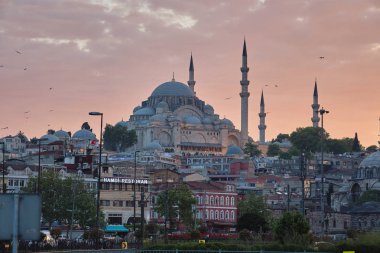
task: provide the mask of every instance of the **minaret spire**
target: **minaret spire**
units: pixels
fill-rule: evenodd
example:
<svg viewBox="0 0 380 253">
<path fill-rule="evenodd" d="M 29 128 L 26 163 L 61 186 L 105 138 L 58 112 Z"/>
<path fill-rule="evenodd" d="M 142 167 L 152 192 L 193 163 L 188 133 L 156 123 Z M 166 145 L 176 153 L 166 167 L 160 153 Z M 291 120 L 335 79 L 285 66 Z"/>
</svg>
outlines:
<svg viewBox="0 0 380 253">
<path fill-rule="evenodd" d="M 194 86 L 195 86 L 196 81 L 194 79 L 194 69 L 192 53 L 191 52 L 191 56 L 189 70 L 189 79 L 188 84 L 191 89 L 194 93 L 195 94 Z"/>
<path fill-rule="evenodd" d="M 313 117 L 311 118 L 313 125 L 315 128 L 319 126 L 319 122 L 320 120 L 318 112 L 320 105 L 318 103 L 318 95 L 317 84 L 317 80 L 315 80 L 315 83 L 313 95 L 313 102 L 312 106 L 313 112 Z"/>
<path fill-rule="evenodd" d="M 242 57 L 242 65 L 241 69 L 242 75 L 242 80 L 240 81 L 241 87 L 241 94 L 240 92 L 241 100 L 241 146 L 244 146 L 248 141 L 248 96 L 249 98 L 250 94 L 248 91 L 249 80 L 248 79 L 248 73 L 249 69 L 247 65 L 247 57 L 246 42 L 244 38 L 243 52 Z"/>
<path fill-rule="evenodd" d="M 258 126 L 258 127 L 260 131 L 259 136 L 259 140 L 260 144 L 266 143 L 265 142 L 265 132 L 266 128 L 265 121 L 266 114 L 265 111 L 265 107 L 263 91 L 262 90 L 260 105 L 260 113 L 258 114 L 260 119 L 260 123 Z"/>
</svg>

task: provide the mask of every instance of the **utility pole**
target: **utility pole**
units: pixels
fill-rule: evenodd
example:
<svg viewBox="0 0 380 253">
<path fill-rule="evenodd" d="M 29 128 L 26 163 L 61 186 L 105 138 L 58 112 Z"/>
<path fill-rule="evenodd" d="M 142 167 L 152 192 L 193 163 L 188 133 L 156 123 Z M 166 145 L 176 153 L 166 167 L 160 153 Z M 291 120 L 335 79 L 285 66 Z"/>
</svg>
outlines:
<svg viewBox="0 0 380 253">
<path fill-rule="evenodd" d="M 288 183 L 287 188 L 287 212 L 291 211 L 290 210 L 290 186 Z"/>
<path fill-rule="evenodd" d="M 140 214 L 141 218 L 140 217 L 141 221 L 141 249 L 143 249 L 144 235 L 144 207 L 145 203 L 144 198 L 144 189 L 145 188 L 141 187 L 141 216 Z"/>
<path fill-rule="evenodd" d="M 321 228 L 321 234 L 323 238 L 325 231 L 325 211 L 324 204 L 325 206 L 324 199 L 324 168 L 323 164 L 324 160 L 324 141 L 325 137 L 324 124 L 324 114 L 328 114 L 329 112 L 322 107 L 322 109 L 319 110 L 319 112 L 321 116 L 321 126 L 322 130 L 321 139 L 321 185 Z"/>
<path fill-rule="evenodd" d="M 305 184 L 306 170 L 305 157 L 303 152 L 300 157 L 300 169 L 301 175 L 302 191 L 301 208 L 302 216 L 305 216 Z"/>
</svg>

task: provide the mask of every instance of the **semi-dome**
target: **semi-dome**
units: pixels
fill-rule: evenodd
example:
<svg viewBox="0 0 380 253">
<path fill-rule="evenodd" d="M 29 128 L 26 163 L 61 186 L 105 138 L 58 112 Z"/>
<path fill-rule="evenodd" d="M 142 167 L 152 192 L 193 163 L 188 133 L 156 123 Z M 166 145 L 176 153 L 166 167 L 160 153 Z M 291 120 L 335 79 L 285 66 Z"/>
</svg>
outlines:
<svg viewBox="0 0 380 253">
<path fill-rule="evenodd" d="M 183 119 L 186 124 L 190 124 L 194 125 L 201 124 L 201 122 L 199 118 L 195 116 L 191 115 L 184 117 L 184 119 Z"/>
<path fill-rule="evenodd" d="M 359 167 L 361 168 L 365 168 L 378 167 L 380 168 L 380 150 L 369 155 L 360 163 Z"/>
<path fill-rule="evenodd" d="M 46 134 L 42 136 L 41 137 L 41 143 L 44 144 L 48 144 L 52 143 L 56 141 L 59 141 L 59 138 L 56 136 L 52 134 Z M 42 140 L 43 139 L 45 140 Z"/>
<path fill-rule="evenodd" d="M 127 121 L 122 120 L 118 122 L 114 125 L 117 126 L 128 127 L 128 121 Z"/>
<path fill-rule="evenodd" d="M 59 138 L 66 139 L 70 138 L 69 134 L 67 134 L 69 133 L 65 131 L 61 129 L 61 130 L 56 131 L 54 134 L 55 136 Z"/>
<path fill-rule="evenodd" d="M 155 141 L 154 141 L 148 144 L 145 148 L 147 150 L 161 150 L 162 148 L 162 147 L 157 140 Z"/>
<path fill-rule="evenodd" d="M 203 124 L 212 124 L 212 120 L 208 117 L 204 117 L 202 120 Z"/>
<path fill-rule="evenodd" d="M 160 85 L 152 92 L 151 97 L 168 96 L 176 96 L 193 97 L 195 93 L 191 90 L 189 86 L 179 82 L 173 81 L 169 82 L 166 82 Z"/>
<path fill-rule="evenodd" d="M 73 139 L 90 140 L 95 140 L 96 138 L 95 134 L 90 131 L 85 129 L 82 129 L 74 133 L 72 137 Z"/>
<path fill-rule="evenodd" d="M 233 122 L 228 119 L 225 118 L 221 120 L 220 123 L 221 125 L 225 125 L 229 127 L 234 127 Z"/>
<path fill-rule="evenodd" d="M 148 115 L 153 115 L 155 114 L 155 110 L 153 108 L 149 107 L 145 107 L 141 108 L 134 112 L 134 115 L 138 115 L 137 116 L 141 115 L 141 116 L 145 115 L 146 117 L 146 115 L 150 116 Z"/>
<path fill-rule="evenodd" d="M 156 107 L 156 112 L 159 113 L 163 113 L 169 111 L 169 105 L 164 101 L 162 101 L 158 103 Z"/>
<path fill-rule="evenodd" d="M 242 155 L 244 154 L 243 150 L 239 147 L 235 145 L 230 145 L 227 150 L 226 155 Z"/>
<path fill-rule="evenodd" d="M 138 110 L 142 108 L 141 106 L 137 106 L 133 109 L 133 113 L 134 113 Z"/>
<path fill-rule="evenodd" d="M 152 115 L 154 116 L 150 117 L 149 121 L 152 122 L 164 123 L 166 120 L 165 116 L 159 114 L 155 114 L 157 115 Z"/>
</svg>

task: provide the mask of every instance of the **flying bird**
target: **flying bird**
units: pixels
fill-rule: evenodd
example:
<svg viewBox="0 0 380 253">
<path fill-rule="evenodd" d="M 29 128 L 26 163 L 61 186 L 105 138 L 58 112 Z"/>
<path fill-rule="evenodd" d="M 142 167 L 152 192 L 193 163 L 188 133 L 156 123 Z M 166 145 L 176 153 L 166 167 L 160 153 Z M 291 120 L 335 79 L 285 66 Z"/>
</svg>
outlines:
<svg viewBox="0 0 380 253">
<path fill-rule="evenodd" d="M 321 59 L 322 59 L 326 58 L 323 56 L 318 57 Z"/>
<path fill-rule="evenodd" d="M 24 112 L 25 114 L 30 112 L 31 111 L 26 111 Z"/>
<path fill-rule="evenodd" d="M 49 112 L 53 112 L 55 110 L 51 109 L 50 108 Z"/>
<path fill-rule="evenodd" d="M 275 85 L 275 87 L 278 87 L 278 85 Z"/>
<path fill-rule="evenodd" d="M 1 128 L 1 130 L 9 129 L 7 128 L 9 127 L 5 127 Z"/>
<path fill-rule="evenodd" d="M 4 66 L 5 65 L 0 65 L 0 68 L 3 68 Z"/>
<path fill-rule="evenodd" d="M 264 85 L 267 87 L 268 85 L 269 84 Z"/>
<path fill-rule="evenodd" d="M 27 66 L 26 68 L 25 66 L 24 71 L 27 70 Z"/>
<path fill-rule="evenodd" d="M 15 50 L 16 53 L 21 54 L 21 52 L 17 50 Z"/>
<path fill-rule="evenodd" d="M 49 90 L 52 90 L 52 87 L 50 87 Z"/>
</svg>

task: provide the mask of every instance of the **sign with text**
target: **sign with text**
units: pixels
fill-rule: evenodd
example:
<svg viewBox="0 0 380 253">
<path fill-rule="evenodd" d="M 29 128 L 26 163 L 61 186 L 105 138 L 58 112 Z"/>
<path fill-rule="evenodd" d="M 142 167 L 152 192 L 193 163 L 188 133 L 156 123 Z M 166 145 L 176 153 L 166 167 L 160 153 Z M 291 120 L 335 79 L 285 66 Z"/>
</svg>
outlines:
<svg viewBox="0 0 380 253">
<path fill-rule="evenodd" d="M 133 183 L 140 184 L 147 184 L 149 183 L 147 179 L 136 179 L 136 183 L 135 180 L 133 178 L 129 178 L 115 177 L 104 177 L 102 180 L 102 182 L 107 183 L 114 183 L 131 184 L 135 184 Z"/>
</svg>

